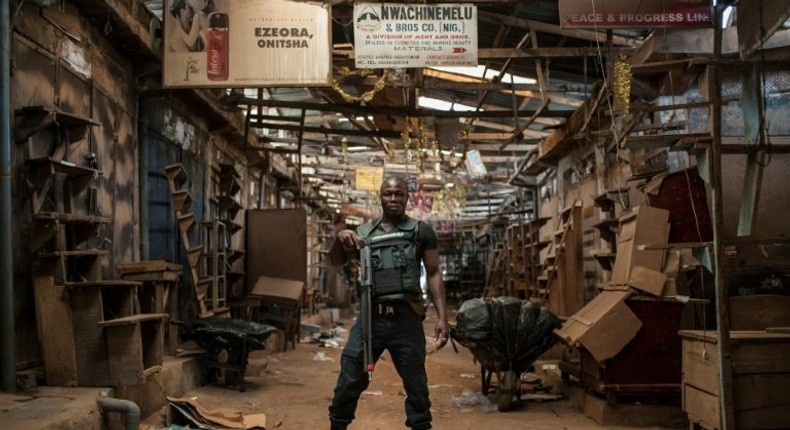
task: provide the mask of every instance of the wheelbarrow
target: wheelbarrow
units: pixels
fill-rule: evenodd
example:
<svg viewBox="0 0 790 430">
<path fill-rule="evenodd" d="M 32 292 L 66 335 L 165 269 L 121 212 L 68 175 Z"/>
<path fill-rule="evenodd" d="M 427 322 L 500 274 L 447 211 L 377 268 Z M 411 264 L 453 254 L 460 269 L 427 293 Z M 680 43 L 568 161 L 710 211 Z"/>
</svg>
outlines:
<svg viewBox="0 0 790 430">
<path fill-rule="evenodd" d="M 224 373 L 225 385 L 237 387 L 239 391 L 245 391 L 246 387 L 244 377 L 248 360 L 248 356 L 251 351 L 265 349 L 265 342 L 271 334 L 279 330 L 274 326 L 236 319 L 220 318 L 208 318 L 188 324 L 183 322 L 173 321 L 173 323 L 185 329 L 184 337 L 189 340 L 193 340 L 207 353 L 203 360 L 201 383 L 205 384 L 218 382 L 220 373 Z"/>
<path fill-rule="evenodd" d="M 480 364 L 482 387 L 482 392 L 485 396 L 495 391 L 495 403 L 500 412 L 510 411 L 521 398 L 522 390 L 521 377 L 524 372 L 534 371 L 534 358 L 526 361 L 517 361 L 507 357 L 499 357 L 490 350 L 483 347 L 469 348 L 476 360 Z M 496 385 L 492 385 L 492 376 L 496 374 Z"/>
<path fill-rule="evenodd" d="M 450 330 L 454 348 L 456 341 L 469 349 L 481 367 L 482 393 L 487 396 L 494 387 L 496 394 L 495 398 L 498 410 L 503 412 L 511 410 L 521 396 L 521 375 L 533 368 L 534 362 L 556 342 L 552 331 L 561 326 L 559 319 L 544 307 L 530 302 L 511 297 L 472 299 L 463 303 Z M 492 375 L 496 375 L 497 386 L 492 387 Z"/>
</svg>

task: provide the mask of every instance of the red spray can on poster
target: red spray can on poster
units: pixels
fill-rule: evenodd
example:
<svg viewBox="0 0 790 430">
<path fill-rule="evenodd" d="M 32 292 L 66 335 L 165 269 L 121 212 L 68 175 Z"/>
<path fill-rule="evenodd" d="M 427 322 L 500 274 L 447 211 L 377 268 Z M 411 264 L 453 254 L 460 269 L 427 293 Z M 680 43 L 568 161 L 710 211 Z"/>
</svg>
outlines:
<svg viewBox="0 0 790 430">
<path fill-rule="evenodd" d="M 209 80 L 216 81 L 227 80 L 229 75 L 229 19 L 227 14 L 218 12 L 214 12 L 209 15 L 208 19 L 207 46 L 207 76 Z"/>
</svg>

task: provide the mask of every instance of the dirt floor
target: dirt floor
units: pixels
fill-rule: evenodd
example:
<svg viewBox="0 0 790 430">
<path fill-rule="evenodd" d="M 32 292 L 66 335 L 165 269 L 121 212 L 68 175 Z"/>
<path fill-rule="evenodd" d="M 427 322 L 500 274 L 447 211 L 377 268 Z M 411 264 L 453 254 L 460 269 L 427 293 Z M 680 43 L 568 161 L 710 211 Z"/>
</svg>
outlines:
<svg viewBox="0 0 790 430">
<path fill-rule="evenodd" d="M 187 394 L 209 409 L 221 407 L 236 409 L 246 413 L 266 413 L 267 429 L 306 430 L 329 429 L 327 410 L 338 374 L 341 348 L 304 342 L 286 352 L 258 351 L 250 355 L 246 391 L 242 392 L 217 385 L 203 386 Z M 548 401 L 525 400 L 511 412 L 498 412 L 495 405 L 483 404 L 487 399 L 480 395 L 481 387 L 480 369 L 467 349 L 459 345 L 457 354 L 450 345 L 438 351 L 431 352 L 432 339 L 428 339 L 429 353 L 427 363 L 435 429 L 511 429 L 522 428 L 555 430 L 560 429 L 589 430 L 605 428 L 584 415 L 566 398 Z M 405 397 L 398 376 L 386 353 L 377 365 L 372 383 L 360 402 L 356 419 L 349 429 L 382 430 L 403 429 L 405 417 L 403 406 Z M 559 394 L 560 375 L 551 364 L 539 362 L 535 373 L 544 387 L 551 386 L 550 393 Z M 160 428 L 165 421 L 160 413 L 143 421 L 153 429 Z M 432 311 L 425 323 L 426 333 L 432 333 L 435 315 Z M 526 395 L 533 391 L 534 384 L 524 383 L 523 388 Z M 352 321 L 345 321 L 342 327 L 349 328 Z M 324 325 L 323 330 L 332 329 Z"/>
</svg>

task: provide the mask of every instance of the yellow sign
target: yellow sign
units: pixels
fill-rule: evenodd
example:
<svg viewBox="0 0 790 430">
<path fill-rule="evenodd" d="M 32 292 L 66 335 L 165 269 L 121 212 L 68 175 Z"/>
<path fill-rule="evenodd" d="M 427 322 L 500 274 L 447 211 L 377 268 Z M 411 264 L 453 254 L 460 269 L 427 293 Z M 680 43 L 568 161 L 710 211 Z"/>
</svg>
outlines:
<svg viewBox="0 0 790 430">
<path fill-rule="evenodd" d="M 374 191 L 378 191 L 383 180 L 383 176 L 384 172 L 382 168 L 360 168 L 356 170 L 356 190 Z"/>
</svg>

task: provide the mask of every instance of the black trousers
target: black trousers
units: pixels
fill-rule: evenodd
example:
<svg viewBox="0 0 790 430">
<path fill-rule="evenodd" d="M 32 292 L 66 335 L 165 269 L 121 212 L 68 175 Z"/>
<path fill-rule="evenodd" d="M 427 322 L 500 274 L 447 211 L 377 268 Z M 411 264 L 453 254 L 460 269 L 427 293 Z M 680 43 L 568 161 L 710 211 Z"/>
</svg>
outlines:
<svg viewBox="0 0 790 430">
<path fill-rule="evenodd" d="M 405 425 L 413 429 L 423 430 L 431 428 L 430 403 L 425 365 L 425 337 L 422 324 L 423 317 L 415 312 L 407 302 L 401 301 L 383 304 L 373 304 L 372 320 L 373 342 L 373 358 L 377 361 L 385 349 L 389 351 L 395 367 L 401 378 L 406 392 L 405 409 L 407 418 Z M 329 410 L 330 419 L 335 422 L 348 424 L 354 419 L 359 397 L 369 384 L 368 377 L 364 367 L 363 345 L 359 317 L 350 332 L 347 343 L 341 355 L 341 371 L 334 392 L 334 397 Z"/>
</svg>

